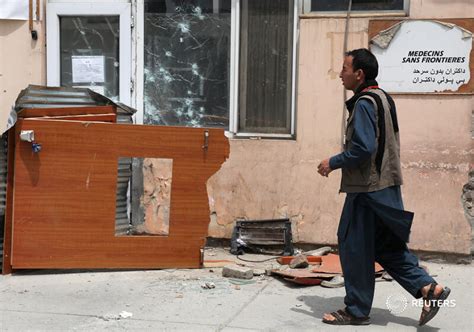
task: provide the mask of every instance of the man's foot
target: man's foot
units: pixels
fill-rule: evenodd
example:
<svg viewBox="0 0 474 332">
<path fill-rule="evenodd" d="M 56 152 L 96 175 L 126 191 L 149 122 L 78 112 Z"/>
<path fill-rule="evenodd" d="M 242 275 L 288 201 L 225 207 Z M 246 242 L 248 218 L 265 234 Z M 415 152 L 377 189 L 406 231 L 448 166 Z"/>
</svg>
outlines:
<svg viewBox="0 0 474 332">
<path fill-rule="evenodd" d="M 448 287 L 443 287 L 436 283 L 432 283 L 422 288 L 421 291 L 423 298 L 423 307 L 419 322 L 420 326 L 424 325 L 430 321 L 436 315 L 439 310 L 442 301 L 446 300 L 449 295 L 451 291 Z"/>
<path fill-rule="evenodd" d="M 329 314 L 325 313 L 322 321 L 327 324 L 336 325 L 370 325 L 370 317 L 365 317 L 359 318 L 352 315 L 344 309 L 333 312 Z"/>
</svg>

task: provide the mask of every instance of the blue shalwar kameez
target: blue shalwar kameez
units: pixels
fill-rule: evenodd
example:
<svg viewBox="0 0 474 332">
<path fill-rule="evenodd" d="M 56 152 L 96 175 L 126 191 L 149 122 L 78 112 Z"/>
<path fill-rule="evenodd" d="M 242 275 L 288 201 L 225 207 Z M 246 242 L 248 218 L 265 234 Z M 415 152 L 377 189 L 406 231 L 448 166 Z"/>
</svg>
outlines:
<svg viewBox="0 0 474 332">
<path fill-rule="evenodd" d="M 404 210 L 400 186 L 393 186 L 378 191 L 363 193 L 348 193 L 343 208 L 338 231 L 338 241 L 340 258 L 345 282 L 346 293 L 345 302 L 347 311 L 355 317 L 365 317 L 369 316 L 374 294 L 375 280 L 374 261 L 378 262 L 396 281 L 412 295 L 417 298 L 421 297 L 421 288 L 435 282 L 418 264 L 418 258 L 408 250 L 407 245 L 410 230 L 413 217 L 413 213 Z M 347 168 L 354 168 L 373 154 L 376 149 L 376 123 L 374 106 L 367 100 L 361 99 L 356 103 L 354 111 L 354 132 L 352 138 L 353 147 L 349 150 L 332 157 L 330 161 L 330 169 Z"/>
</svg>

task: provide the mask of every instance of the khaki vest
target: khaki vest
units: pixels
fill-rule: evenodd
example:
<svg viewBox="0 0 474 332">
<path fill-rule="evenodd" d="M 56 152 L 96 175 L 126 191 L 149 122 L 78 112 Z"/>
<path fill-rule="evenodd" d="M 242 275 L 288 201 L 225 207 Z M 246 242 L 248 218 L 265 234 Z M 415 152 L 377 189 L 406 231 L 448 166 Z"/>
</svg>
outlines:
<svg viewBox="0 0 474 332">
<path fill-rule="evenodd" d="M 378 89 L 370 89 L 369 91 L 380 96 L 383 105 L 385 117 L 385 145 L 380 174 L 377 172 L 375 160 L 377 152 L 379 135 L 380 135 L 378 125 L 376 136 L 376 148 L 372 156 L 357 167 L 352 169 L 342 168 L 341 192 L 351 193 L 362 192 L 371 192 L 381 190 L 388 187 L 402 184 L 402 179 L 400 159 L 400 148 L 399 133 L 395 133 L 390 112 L 390 107 L 387 99 L 384 93 Z M 352 138 L 354 129 L 353 124 L 353 119 L 356 109 L 354 106 L 354 110 L 348 120 L 346 135 L 345 150 L 352 149 Z M 362 98 L 370 100 L 374 106 L 376 123 L 378 123 L 378 113 L 376 101 L 370 96 L 365 95 L 358 99 L 356 103 Z"/>
</svg>

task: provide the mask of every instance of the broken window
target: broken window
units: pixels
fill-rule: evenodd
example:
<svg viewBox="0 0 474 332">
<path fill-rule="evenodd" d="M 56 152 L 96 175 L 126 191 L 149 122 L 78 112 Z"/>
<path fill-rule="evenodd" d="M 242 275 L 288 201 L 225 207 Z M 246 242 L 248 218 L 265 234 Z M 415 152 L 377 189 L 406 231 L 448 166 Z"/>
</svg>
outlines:
<svg viewBox="0 0 474 332">
<path fill-rule="evenodd" d="M 292 80 L 294 16 L 294 0 L 281 0 L 241 0 L 239 82 L 239 132 L 291 134 L 292 93 Z"/>
<path fill-rule="evenodd" d="M 231 23 L 232 0 L 145 0 L 144 19 L 144 124 L 198 126 L 216 126 L 229 128 L 231 82 L 236 82 L 232 95 L 237 102 L 232 104 L 232 132 L 246 134 L 260 133 L 265 134 L 292 135 L 293 129 L 294 50 L 295 0 L 262 0 L 256 1 L 242 0 L 234 2 L 241 7 Z M 231 71 L 231 44 L 236 47 L 232 59 L 234 64 Z M 231 39 L 231 24 L 235 29 L 235 38 Z"/>
<path fill-rule="evenodd" d="M 195 0 L 191 1 L 179 0 L 145 0 L 144 27 L 144 124 L 151 124 L 191 126 L 198 127 L 228 127 L 229 119 L 229 97 L 231 0 Z"/>
<path fill-rule="evenodd" d="M 407 0 L 353 0 L 352 2 L 351 11 L 375 11 L 398 10 L 404 10 L 404 4 Z M 311 0 L 311 11 L 321 11 L 325 12 L 336 11 L 347 11 L 349 4 L 349 0 Z"/>
<path fill-rule="evenodd" d="M 89 88 L 114 100 L 119 100 L 119 16 L 62 16 L 60 19 L 60 68 L 61 78 L 60 82 L 61 86 Z"/>
</svg>

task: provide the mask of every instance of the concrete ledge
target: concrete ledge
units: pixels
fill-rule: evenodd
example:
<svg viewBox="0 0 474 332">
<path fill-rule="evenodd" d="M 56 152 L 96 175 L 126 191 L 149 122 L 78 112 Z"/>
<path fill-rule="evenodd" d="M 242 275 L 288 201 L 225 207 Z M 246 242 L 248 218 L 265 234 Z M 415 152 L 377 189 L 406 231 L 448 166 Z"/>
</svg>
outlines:
<svg viewBox="0 0 474 332">
<path fill-rule="evenodd" d="M 443 252 L 435 252 L 419 250 L 410 250 L 417 255 L 420 260 L 432 262 L 442 263 L 465 264 L 471 264 L 473 256 L 468 254 L 449 253 Z M 306 251 L 314 250 L 324 246 L 330 246 L 335 254 L 338 250 L 337 245 L 331 244 L 320 244 L 298 243 L 294 243 L 294 248 Z M 222 238 L 217 238 L 207 237 L 206 242 L 207 247 L 230 247 L 230 239 Z"/>
</svg>

